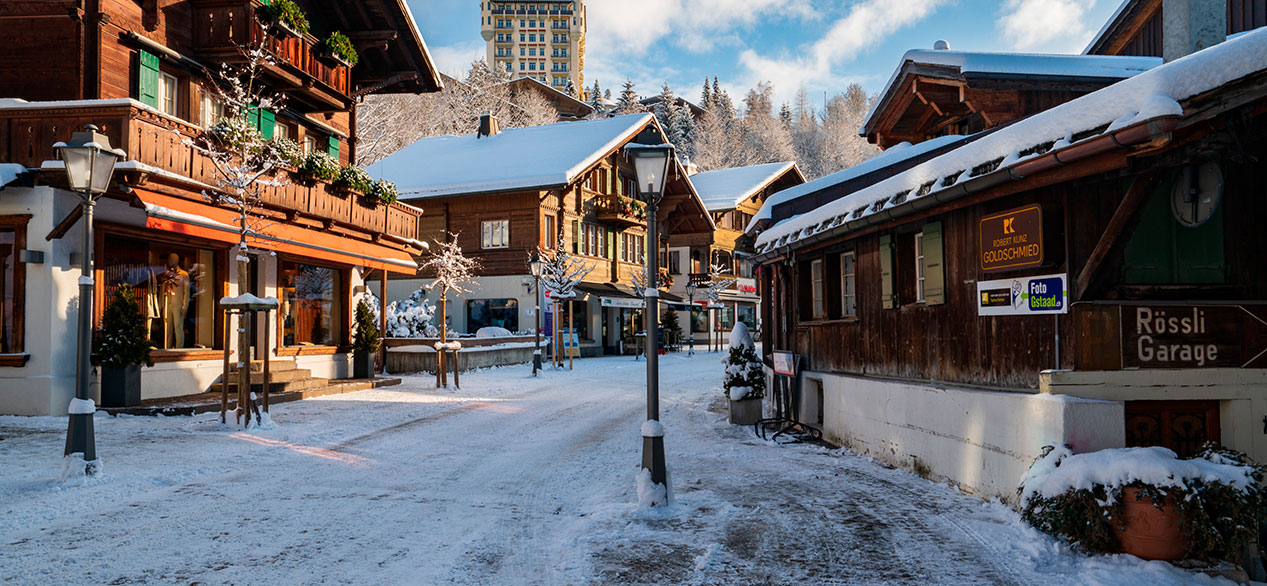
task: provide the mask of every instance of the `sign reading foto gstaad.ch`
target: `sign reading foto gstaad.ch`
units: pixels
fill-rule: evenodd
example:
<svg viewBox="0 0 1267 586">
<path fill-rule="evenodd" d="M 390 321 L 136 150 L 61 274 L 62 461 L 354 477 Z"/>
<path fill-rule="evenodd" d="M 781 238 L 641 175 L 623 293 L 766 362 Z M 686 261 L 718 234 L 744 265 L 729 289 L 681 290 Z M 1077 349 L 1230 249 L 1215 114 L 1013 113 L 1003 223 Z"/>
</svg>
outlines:
<svg viewBox="0 0 1267 586">
<path fill-rule="evenodd" d="M 1267 366 L 1267 321 L 1246 307 L 1234 305 L 1169 305 L 1165 306 L 1125 306 L 1121 311 L 1122 364 L 1124 368 L 1165 368 L 1258 367 Z"/>
<path fill-rule="evenodd" d="M 1041 265 L 1044 260 L 1041 207 L 1035 204 L 984 217 L 980 220 L 979 233 L 980 267 L 982 271 L 987 272 L 1022 269 Z"/>
<path fill-rule="evenodd" d="M 1062 274 L 977 282 L 978 316 L 988 316 L 1055 314 L 1068 313 L 1068 297 L 1067 276 Z"/>
</svg>

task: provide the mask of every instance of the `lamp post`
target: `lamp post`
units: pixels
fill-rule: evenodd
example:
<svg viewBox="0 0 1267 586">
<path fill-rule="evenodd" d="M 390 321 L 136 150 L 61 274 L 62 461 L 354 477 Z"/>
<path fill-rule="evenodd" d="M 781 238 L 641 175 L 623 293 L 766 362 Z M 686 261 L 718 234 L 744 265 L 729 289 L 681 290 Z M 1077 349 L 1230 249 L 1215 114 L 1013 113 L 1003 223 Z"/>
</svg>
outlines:
<svg viewBox="0 0 1267 586">
<path fill-rule="evenodd" d="M 535 313 L 535 346 L 533 358 L 533 376 L 538 376 L 542 365 L 542 359 L 540 346 L 541 334 L 540 336 L 541 322 L 541 303 L 540 280 L 543 270 L 543 262 L 540 257 L 539 253 L 534 253 L 529 262 L 530 271 L 534 279 L 534 301 L 536 306 Z"/>
<path fill-rule="evenodd" d="M 87 125 L 83 131 L 73 133 L 70 143 L 58 142 L 52 146 L 64 163 L 70 190 L 77 192 L 81 197 L 83 240 L 81 274 L 79 281 L 78 336 L 75 398 L 68 407 L 69 417 L 65 456 L 78 453 L 83 455 L 86 475 L 95 475 L 98 471 L 92 418 L 96 408 L 89 396 L 94 283 L 92 254 L 93 234 L 93 212 L 97 198 L 107 190 L 117 161 L 126 155 L 123 151 L 111 148 L 107 137 L 94 125 Z"/>
<path fill-rule="evenodd" d="M 688 356 L 694 356 L 693 341 L 694 307 L 693 298 L 698 286 L 693 282 L 688 281 L 686 288 L 686 292 L 688 296 L 688 336 L 689 340 L 688 345 Z"/>
<path fill-rule="evenodd" d="M 658 287 L 658 256 L 659 250 L 657 216 L 658 205 L 664 194 L 665 179 L 674 156 L 674 146 L 665 143 L 663 139 L 653 127 L 648 127 L 630 144 L 625 147 L 625 154 L 634 162 L 639 194 L 647 204 L 648 274 L 652 276 L 651 282 L 645 289 L 647 332 L 647 424 L 642 427 L 643 443 L 642 468 L 648 470 L 653 484 L 664 486 L 667 494 L 667 474 L 663 438 L 663 427 L 658 424 Z"/>
</svg>

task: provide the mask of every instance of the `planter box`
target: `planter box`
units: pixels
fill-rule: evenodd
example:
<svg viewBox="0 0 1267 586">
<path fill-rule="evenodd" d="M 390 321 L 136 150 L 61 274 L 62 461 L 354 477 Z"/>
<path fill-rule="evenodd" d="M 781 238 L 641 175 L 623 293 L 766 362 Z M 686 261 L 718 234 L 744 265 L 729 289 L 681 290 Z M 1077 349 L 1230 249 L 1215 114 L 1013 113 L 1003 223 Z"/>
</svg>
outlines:
<svg viewBox="0 0 1267 586">
<path fill-rule="evenodd" d="M 354 66 L 344 58 L 342 54 L 330 50 L 322 49 L 320 52 L 320 58 L 329 62 L 349 68 Z"/>
<path fill-rule="evenodd" d="M 1126 526 L 1124 530 L 1117 523 L 1113 525 L 1123 552 L 1147 560 L 1172 561 L 1182 559 L 1186 556 L 1188 549 L 1188 542 L 1182 531 L 1181 518 L 1177 505 L 1172 498 L 1167 498 L 1159 510 L 1151 499 L 1139 499 L 1139 488 L 1129 487 L 1123 490 L 1123 507 L 1122 516 Z"/>
<path fill-rule="evenodd" d="M 101 407 L 130 407 L 139 406 L 141 399 L 141 368 L 138 364 L 121 368 L 101 367 Z"/>
<path fill-rule="evenodd" d="M 729 400 L 729 419 L 731 424 L 740 425 L 753 425 L 761 418 L 763 402 L 761 398 L 751 398 L 737 401 Z"/>
<path fill-rule="evenodd" d="M 353 373 L 352 378 L 357 379 L 369 379 L 374 377 L 374 373 L 375 353 L 370 351 L 355 351 L 353 354 Z"/>
</svg>

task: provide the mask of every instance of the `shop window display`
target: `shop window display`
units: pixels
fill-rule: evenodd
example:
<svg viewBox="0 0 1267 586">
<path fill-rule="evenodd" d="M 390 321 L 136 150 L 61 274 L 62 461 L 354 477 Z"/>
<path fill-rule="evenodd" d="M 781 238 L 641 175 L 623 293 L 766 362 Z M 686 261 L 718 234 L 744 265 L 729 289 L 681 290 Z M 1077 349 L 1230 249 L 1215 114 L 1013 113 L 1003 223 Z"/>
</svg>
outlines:
<svg viewBox="0 0 1267 586">
<path fill-rule="evenodd" d="M 518 301 L 514 299 L 479 299 L 467 301 L 467 328 L 470 333 L 474 333 L 484 327 L 500 327 L 513 332 L 518 331 L 519 321 Z"/>
<path fill-rule="evenodd" d="M 340 282 L 340 272 L 334 268 L 283 261 L 280 267 L 281 296 L 280 318 L 282 322 L 282 343 L 286 346 L 317 345 L 338 345 L 339 327 L 341 323 Z"/>
<path fill-rule="evenodd" d="M 107 235 L 102 266 L 105 282 L 105 301 L 111 298 L 119 285 L 128 284 L 133 287 L 147 323 L 151 339 L 157 349 L 214 348 L 215 298 L 215 251 Z"/>
</svg>

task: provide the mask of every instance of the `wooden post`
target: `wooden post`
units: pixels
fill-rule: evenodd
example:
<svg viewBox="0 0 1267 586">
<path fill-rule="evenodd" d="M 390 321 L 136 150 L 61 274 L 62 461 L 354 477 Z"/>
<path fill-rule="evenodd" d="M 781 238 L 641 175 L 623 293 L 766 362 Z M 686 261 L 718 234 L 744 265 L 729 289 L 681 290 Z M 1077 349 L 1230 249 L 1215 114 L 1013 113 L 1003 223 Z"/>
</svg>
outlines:
<svg viewBox="0 0 1267 586">
<path fill-rule="evenodd" d="M 553 312 L 553 319 L 551 336 L 552 340 L 551 349 L 551 358 L 553 367 L 557 369 L 561 365 L 560 356 L 560 343 L 559 345 L 561 327 L 559 321 L 559 313 L 560 305 L 556 300 L 552 300 Z"/>
<path fill-rule="evenodd" d="M 453 371 L 455 383 L 455 388 L 460 389 L 459 371 L 458 350 L 453 350 Z"/>
<path fill-rule="evenodd" d="M 447 387 L 447 376 L 445 360 L 445 354 L 447 350 L 447 325 L 446 321 L 447 311 L 447 287 L 442 290 L 442 294 L 440 298 L 440 341 L 442 348 L 437 354 L 438 387 Z"/>
<path fill-rule="evenodd" d="M 238 412 L 244 425 L 249 425 L 252 404 L 250 400 L 251 378 L 251 362 L 249 332 L 247 332 L 249 322 L 246 318 L 246 311 L 239 311 L 239 339 L 240 343 L 239 354 L 239 391 Z"/>
<path fill-rule="evenodd" d="M 270 338 L 271 310 L 264 310 L 265 316 L 264 320 L 263 345 L 263 412 L 269 412 L 271 383 L 270 368 L 270 357 L 271 351 Z"/>
<path fill-rule="evenodd" d="M 231 350 L 230 346 L 231 324 L 231 312 L 225 309 L 223 324 L 223 349 L 224 353 L 223 364 L 223 371 L 221 381 L 221 420 L 222 424 L 226 423 L 226 419 L 228 395 L 228 386 L 230 379 L 230 358 Z"/>
<path fill-rule="evenodd" d="M 380 292 L 379 300 L 380 304 L 379 336 L 380 342 L 380 370 L 386 375 L 386 358 L 387 354 L 386 335 L 386 323 L 387 319 L 386 312 L 387 308 L 386 295 L 386 290 L 387 274 L 385 269 L 381 271 Z"/>
<path fill-rule="evenodd" d="M 575 334 L 574 325 L 574 306 L 570 297 L 568 301 L 569 315 L 569 326 L 567 336 L 567 342 L 570 346 L 572 342 L 571 338 Z M 577 342 L 577 347 L 566 352 L 568 359 L 568 366 L 569 370 L 573 370 L 574 358 L 574 354 L 579 353 L 579 336 Z"/>
</svg>

